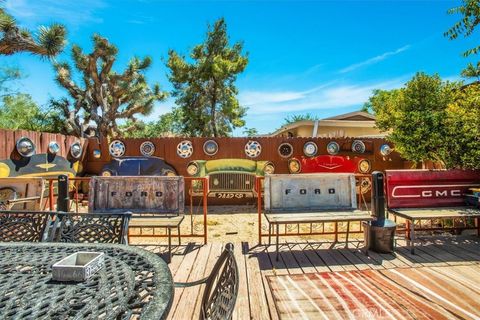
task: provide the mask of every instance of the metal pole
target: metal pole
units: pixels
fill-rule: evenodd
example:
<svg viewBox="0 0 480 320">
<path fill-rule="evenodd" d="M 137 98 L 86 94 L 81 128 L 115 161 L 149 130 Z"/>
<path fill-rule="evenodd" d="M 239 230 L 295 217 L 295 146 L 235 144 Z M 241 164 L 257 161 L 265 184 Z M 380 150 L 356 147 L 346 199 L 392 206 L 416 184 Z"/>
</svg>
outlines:
<svg viewBox="0 0 480 320">
<path fill-rule="evenodd" d="M 50 211 L 54 211 L 54 195 L 53 180 L 49 180 L 49 203 Z"/>
<path fill-rule="evenodd" d="M 67 175 L 59 175 L 58 178 L 58 190 L 57 207 L 57 211 L 68 212 L 69 210 L 69 199 L 68 188 L 69 180 Z"/>
<path fill-rule="evenodd" d="M 256 177 L 257 194 L 258 198 L 257 200 L 258 218 L 258 226 L 259 240 L 259 244 L 263 243 L 262 242 L 262 232 L 261 225 L 262 219 L 261 214 L 262 210 L 261 207 L 262 203 L 261 198 L 261 188 L 260 177 Z M 269 233 L 270 235 L 270 230 Z"/>
<path fill-rule="evenodd" d="M 207 214 L 208 206 L 207 208 L 208 202 L 207 204 L 208 194 L 208 178 L 204 178 L 202 182 L 203 182 L 203 206 L 204 226 L 204 243 L 207 244 L 207 231 L 208 227 L 207 222 Z"/>
</svg>

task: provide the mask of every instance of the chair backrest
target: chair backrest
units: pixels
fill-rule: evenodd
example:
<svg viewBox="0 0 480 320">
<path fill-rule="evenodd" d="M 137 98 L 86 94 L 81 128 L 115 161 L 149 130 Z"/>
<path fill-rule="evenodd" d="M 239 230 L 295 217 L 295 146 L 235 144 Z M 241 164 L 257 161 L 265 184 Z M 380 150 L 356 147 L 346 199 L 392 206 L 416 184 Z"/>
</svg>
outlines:
<svg viewBox="0 0 480 320">
<path fill-rule="evenodd" d="M 81 243 L 114 243 L 127 244 L 126 237 L 128 233 L 128 225 L 131 215 L 130 213 L 87 213 L 81 214 L 57 212 L 53 230 L 49 238 L 50 241 L 60 242 Z"/>
<path fill-rule="evenodd" d="M 299 174 L 295 175 L 283 174 L 266 175 L 265 179 L 264 198 L 265 208 L 265 212 L 273 213 L 311 212 L 325 210 L 354 210 L 357 208 L 356 191 L 356 183 L 354 174 L 350 174 L 336 173 L 332 174 L 326 173 L 320 173 L 316 174 Z"/>
<path fill-rule="evenodd" d="M 176 215 L 184 213 L 184 178 L 177 176 L 173 177 L 167 176 L 97 176 L 91 178 L 89 192 L 89 212 L 122 212 L 129 211 L 133 213 L 148 213 L 171 214 Z"/>
<path fill-rule="evenodd" d="M 53 214 L 52 212 L 26 211 L 0 211 L 0 242 L 39 242 L 43 240 L 46 226 L 50 219 L 49 219 Z"/>
<path fill-rule="evenodd" d="M 210 275 L 207 280 L 206 286 L 202 300 L 200 319 L 207 319 L 216 320 L 231 319 L 238 294 L 239 286 L 239 273 L 237 264 L 234 255 L 234 247 L 232 243 L 228 243 L 225 248 L 220 257 L 215 264 Z"/>
<path fill-rule="evenodd" d="M 386 184 L 387 202 L 389 208 L 417 208 L 466 206 L 465 195 L 470 187 L 480 187 L 480 171 L 454 170 L 386 170 Z"/>
</svg>

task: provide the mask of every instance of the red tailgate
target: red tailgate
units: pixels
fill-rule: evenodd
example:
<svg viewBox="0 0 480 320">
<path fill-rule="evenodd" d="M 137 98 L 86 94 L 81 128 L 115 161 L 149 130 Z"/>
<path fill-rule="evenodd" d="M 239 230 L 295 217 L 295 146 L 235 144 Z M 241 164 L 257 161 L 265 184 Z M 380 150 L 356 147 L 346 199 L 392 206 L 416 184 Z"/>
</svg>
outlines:
<svg viewBox="0 0 480 320">
<path fill-rule="evenodd" d="M 476 186 L 480 186 L 480 171 L 448 170 L 386 170 L 386 187 L 388 206 L 390 208 L 415 208 L 434 207 L 461 206 L 465 205 L 464 195 L 470 187 Z"/>
</svg>

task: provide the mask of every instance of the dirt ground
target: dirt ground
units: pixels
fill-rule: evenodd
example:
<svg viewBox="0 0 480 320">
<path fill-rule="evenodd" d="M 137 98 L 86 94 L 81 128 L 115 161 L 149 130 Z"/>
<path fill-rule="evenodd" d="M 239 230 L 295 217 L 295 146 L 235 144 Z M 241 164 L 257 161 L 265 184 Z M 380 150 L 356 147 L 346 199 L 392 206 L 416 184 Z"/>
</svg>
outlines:
<svg viewBox="0 0 480 320">
<path fill-rule="evenodd" d="M 208 206 L 207 225 L 208 242 L 231 242 L 236 243 L 245 241 L 254 244 L 258 243 L 258 214 L 255 206 Z M 142 228 L 141 233 L 139 229 L 130 228 L 130 244 L 164 244 L 167 242 L 166 233 L 164 228 Z M 190 214 L 190 208 L 186 206 L 185 218 L 181 225 L 181 235 L 194 234 L 198 235 L 203 233 L 203 216 L 201 207 L 194 208 L 193 214 Z M 310 232 L 310 227 L 314 231 L 333 231 L 334 227 L 334 223 L 328 223 L 324 225 L 318 224 L 313 224 L 290 225 L 287 230 L 290 234 L 298 232 Z M 333 235 L 301 235 L 299 236 L 289 236 L 288 239 L 295 240 L 333 240 Z M 203 242 L 203 237 L 182 237 L 182 243 L 194 242 L 199 243 Z M 265 219 L 262 214 L 262 232 L 267 234 L 267 225 Z M 357 238 L 363 239 L 363 233 L 350 233 L 350 239 Z M 350 223 L 350 231 L 359 230 L 359 223 Z M 339 223 L 338 230 L 346 230 L 346 223 Z M 81 207 L 79 211 L 83 212 L 87 211 L 86 207 Z M 461 233 L 471 233 L 475 230 L 465 230 Z M 286 231 L 283 225 L 280 230 L 281 234 Z M 344 240 L 344 235 L 339 235 L 339 241 Z M 403 221 L 400 220 L 396 222 L 403 227 Z M 172 244 L 177 244 L 177 239 L 174 237 Z M 265 243 L 269 240 L 265 236 L 262 241 Z M 176 230 L 171 230 L 174 236 L 177 234 Z M 282 237 L 280 241 L 285 241 L 286 237 Z M 135 237 L 140 234 L 145 235 L 142 237 Z"/>
<path fill-rule="evenodd" d="M 250 243 L 258 243 L 258 216 L 257 209 L 253 206 L 209 206 L 207 218 L 207 233 L 209 242 L 237 242 L 247 241 Z M 203 233 L 203 215 L 198 210 L 191 216 L 190 211 L 186 208 L 185 218 L 181 226 L 181 234 L 190 234 L 192 229 L 196 235 Z M 134 237 L 140 233 L 138 229 L 130 229 L 131 244 L 150 244 L 162 242 L 166 242 L 166 238 L 152 237 Z M 310 239 L 333 239 L 333 236 L 323 235 L 316 235 L 312 236 L 300 236 L 288 237 L 296 240 L 301 239 L 305 240 Z M 151 234 L 165 234 L 164 230 L 156 230 L 143 228 L 142 233 L 144 235 Z M 201 242 L 203 238 L 182 238 L 182 242 Z M 310 225 L 306 224 L 299 226 L 301 232 L 308 232 L 310 229 Z M 265 219 L 262 215 L 262 222 L 263 232 L 267 233 L 267 228 Z M 358 223 L 351 223 L 350 227 L 352 231 L 359 228 Z M 333 224 L 325 224 L 325 230 L 333 231 Z M 290 233 L 297 232 L 297 225 L 290 227 L 288 231 Z M 339 224 L 339 230 L 346 230 L 346 225 Z M 361 237 L 361 234 L 356 234 L 352 236 Z M 319 225 L 312 226 L 318 230 Z M 266 236 L 263 241 L 269 241 Z M 176 230 L 171 232 L 176 235 Z M 175 238 L 172 243 L 177 243 Z M 340 240 L 344 236 L 340 236 Z"/>
</svg>

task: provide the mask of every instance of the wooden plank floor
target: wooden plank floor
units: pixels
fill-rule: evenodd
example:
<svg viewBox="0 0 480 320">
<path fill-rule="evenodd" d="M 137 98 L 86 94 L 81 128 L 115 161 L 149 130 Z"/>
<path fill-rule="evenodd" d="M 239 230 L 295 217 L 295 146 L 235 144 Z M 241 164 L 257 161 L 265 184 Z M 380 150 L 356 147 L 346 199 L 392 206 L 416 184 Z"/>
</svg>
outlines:
<svg viewBox="0 0 480 320">
<path fill-rule="evenodd" d="M 344 243 L 318 242 L 313 241 L 281 243 L 279 261 L 275 259 L 275 246 L 255 245 L 244 242 L 235 244 L 235 255 L 240 271 L 240 282 L 239 294 L 233 319 L 279 319 L 266 276 L 275 275 L 293 275 L 309 273 L 335 271 L 375 270 L 399 268 L 466 266 L 480 264 L 480 238 L 472 236 L 421 237 L 422 246 L 416 246 L 416 255 L 411 255 L 403 240 L 398 240 L 396 254 L 382 254 L 371 252 L 366 256 L 361 250 L 362 241 L 352 240 L 346 249 Z M 174 248 L 173 257 L 169 266 L 176 281 L 186 282 L 200 279 L 207 276 L 222 251 L 224 243 L 211 243 L 204 245 L 190 243 Z M 169 319 L 194 319 L 198 318 L 204 285 L 187 288 L 176 288 L 174 302 L 169 314 Z M 161 254 L 166 252 L 166 246 L 144 246 L 148 250 Z"/>
</svg>

